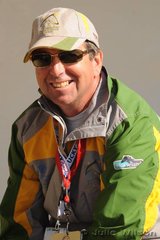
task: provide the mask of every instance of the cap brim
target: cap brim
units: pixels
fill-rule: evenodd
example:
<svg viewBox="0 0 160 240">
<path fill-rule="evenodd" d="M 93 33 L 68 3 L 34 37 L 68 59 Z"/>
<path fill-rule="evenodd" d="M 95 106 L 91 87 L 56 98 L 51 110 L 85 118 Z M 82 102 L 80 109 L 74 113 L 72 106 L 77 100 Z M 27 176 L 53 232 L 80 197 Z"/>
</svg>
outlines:
<svg viewBox="0 0 160 240">
<path fill-rule="evenodd" d="M 26 54 L 23 61 L 25 63 L 29 60 L 31 55 L 34 50 L 41 48 L 50 48 L 63 50 L 67 51 L 75 49 L 79 47 L 86 39 L 82 38 L 70 37 L 45 37 L 40 39 L 34 44 L 32 46 Z"/>
</svg>

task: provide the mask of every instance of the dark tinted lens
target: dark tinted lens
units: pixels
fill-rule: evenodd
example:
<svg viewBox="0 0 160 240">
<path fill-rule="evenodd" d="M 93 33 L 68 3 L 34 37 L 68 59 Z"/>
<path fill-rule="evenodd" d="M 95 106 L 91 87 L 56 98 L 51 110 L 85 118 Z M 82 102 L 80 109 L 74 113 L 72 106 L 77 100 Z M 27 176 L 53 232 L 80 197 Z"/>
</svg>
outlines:
<svg viewBox="0 0 160 240">
<path fill-rule="evenodd" d="M 60 52 L 59 54 L 59 58 L 61 62 L 66 63 L 72 63 L 77 62 L 81 60 L 83 56 L 83 52 L 80 50 L 72 50 L 74 51 L 70 51 L 66 52 L 68 51 Z"/>
<path fill-rule="evenodd" d="M 50 54 L 44 53 L 37 53 L 36 55 L 36 53 L 32 55 L 32 61 L 34 65 L 34 66 L 38 67 L 42 67 L 50 65 L 52 60 L 51 58 L 52 58 Z"/>
</svg>

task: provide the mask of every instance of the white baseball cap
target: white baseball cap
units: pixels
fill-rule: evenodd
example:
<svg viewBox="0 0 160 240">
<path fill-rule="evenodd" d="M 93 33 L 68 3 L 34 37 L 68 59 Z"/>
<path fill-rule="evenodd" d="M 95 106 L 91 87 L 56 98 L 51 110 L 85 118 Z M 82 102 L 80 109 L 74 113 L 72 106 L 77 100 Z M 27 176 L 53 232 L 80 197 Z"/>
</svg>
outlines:
<svg viewBox="0 0 160 240">
<path fill-rule="evenodd" d="M 87 40 L 93 42 L 99 48 L 98 35 L 94 26 L 90 20 L 83 14 L 72 9 L 64 8 L 54 8 L 50 10 L 39 16 L 33 21 L 31 41 L 29 45 L 29 49 L 24 58 L 24 62 L 28 61 L 33 51 L 40 48 L 51 48 L 69 51 L 78 48 L 83 42 Z"/>
</svg>

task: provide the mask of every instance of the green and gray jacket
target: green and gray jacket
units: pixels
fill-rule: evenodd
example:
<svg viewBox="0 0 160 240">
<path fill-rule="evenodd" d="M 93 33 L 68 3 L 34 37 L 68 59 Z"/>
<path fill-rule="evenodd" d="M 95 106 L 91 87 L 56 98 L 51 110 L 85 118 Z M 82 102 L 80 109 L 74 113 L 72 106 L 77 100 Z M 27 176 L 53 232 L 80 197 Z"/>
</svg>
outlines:
<svg viewBox="0 0 160 240">
<path fill-rule="evenodd" d="M 71 184 L 71 204 L 72 212 L 70 218 L 70 226 L 71 230 L 86 228 L 88 232 L 84 235 L 84 239 L 91 240 L 109 239 L 124 240 L 135 240 L 144 239 L 144 235 L 150 239 L 160 235 L 160 122 L 156 114 L 141 97 L 118 80 L 108 77 L 104 79 L 109 92 L 108 101 L 104 96 L 82 125 L 67 134 L 66 125 L 59 109 L 42 96 L 29 107 L 23 113 L 14 123 L 12 129 L 12 137 L 9 152 L 9 160 L 10 176 L 8 180 L 8 186 L 0 207 L 0 240 L 43 240 L 45 227 L 50 226 L 49 217 L 51 215 L 52 225 L 56 220 L 62 181 L 55 162 L 55 158 L 57 150 L 57 143 L 56 136 L 58 136 L 59 144 L 69 150 L 73 142 L 78 139 L 85 140 L 85 153 Z"/>
</svg>

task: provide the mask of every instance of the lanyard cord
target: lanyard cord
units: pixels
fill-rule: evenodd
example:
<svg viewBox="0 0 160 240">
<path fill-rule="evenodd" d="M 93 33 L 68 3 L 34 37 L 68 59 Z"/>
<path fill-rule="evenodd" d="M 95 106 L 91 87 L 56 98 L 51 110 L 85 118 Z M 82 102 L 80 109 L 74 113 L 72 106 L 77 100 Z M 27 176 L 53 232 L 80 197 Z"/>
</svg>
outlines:
<svg viewBox="0 0 160 240">
<path fill-rule="evenodd" d="M 58 149 L 57 147 L 56 161 L 57 167 L 62 178 L 62 182 L 63 194 L 62 198 L 60 201 L 58 208 L 57 222 L 56 223 L 55 228 L 58 230 L 60 226 L 60 209 L 61 207 L 60 206 L 64 200 L 64 213 L 66 217 L 66 221 L 67 223 L 66 228 L 66 232 L 68 235 L 69 217 L 71 213 L 70 200 L 69 192 L 71 184 L 71 181 L 77 170 L 80 163 L 83 158 L 85 152 L 86 146 L 86 141 L 84 138 L 83 140 L 79 139 L 74 144 L 67 158 L 62 154 L 58 146 Z"/>
<path fill-rule="evenodd" d="M 61 153 L 59 147 L 57 150 L 56 159 L 56 163 L 60 174 L 62 178 L 62 184 L 64 191 L 64 199 L 63 199 L 65 203 L 70 203 L 69 192 L 71 181 L 74 175 L 75 175 L 79 165 L 83 157 L 85 150 L 86 141 L 84 139 L 82 140 L 77 140 L 74 144 L 67 158 Z M 69 162 L 70 164 L 67 163 Z"/>
</svg>

